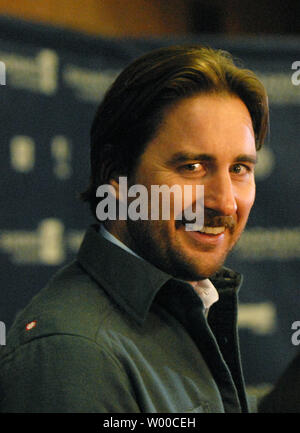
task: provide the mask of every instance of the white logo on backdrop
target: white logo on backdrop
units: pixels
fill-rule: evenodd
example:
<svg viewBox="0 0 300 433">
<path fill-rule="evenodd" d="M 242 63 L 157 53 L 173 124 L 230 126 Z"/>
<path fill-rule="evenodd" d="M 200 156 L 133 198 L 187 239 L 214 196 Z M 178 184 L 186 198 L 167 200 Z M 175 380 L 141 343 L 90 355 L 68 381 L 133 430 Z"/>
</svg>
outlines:
<svg viewBox="0 0 300 433">
<path fill-rule="evenodd" d="M 11 137 L 10 144 L 10 163 L 12 168 L 17 172 L 28 173 L 34 169 L 36 162 L 36 145 L 33 138 L 29 136 L 19 135 Z M 65 180 L 71 177 L 72 173 L 71 156 L 72 158 L 72 148 L 70 139 L 62 135 L 58 135 L 50 138 L 50 152 L 53 162 L 53 172 L 54 176 L 61 180 Z"/>
<path fill-rule="evenodd" d="M 240 328 L 246 328 L 250 330 L 254 333 L 261 335 L 272 334 L 276 329 L 276 310 L 275 305 L 271 302 L 263 302 L 259 303 L 243 303 L 239 305 L 238 324 Z"/>
<path fill-rule="evenodd" d="M 28 136 L 18 135 L 13 137 L 10 141 L 10 157 L 11 165 L 14 170 L 18 172 L 26 173 L 32 170 L 34 166 L 35 162 L 35 144 L 33 139 Z"/>
<path fill-rule="evenodd" d="M 6 64 L 7 84 L 18 89 L 25 89 L 30 91 L 37 92 L 51 96 L 57 91 L 59 58 L 55 51 L 47 49 L 41 49 L 35 57 L 21 55 L 14 53 L 0 52 L 0 58 Z"/>
<path fill-rule="evenodd" d="M 264 180 L 269 177 L 272 173 L 275 167 L 275 157 L 274 153 L 271 148 L 265 145 L 258 152 L 258 161 L 255 168 L 255 177 L 257 181 L 261 181 Z"/>
<path fill-rule="evenodd" d="M 266 73 L 257 72 L 258 77 L 260 78 L 266 88 L 270 104 L 279 105 L 300 105 L 300 88 L 292 84 L 290 71 L 285 73 L 269 72 L 271 73 L 265 72 Z"/>
<path fill-rule="evenodd" d="M 64 83 L 73 90 L 75 96 L 80 100 L 96 104 L 100 102 L 101 98 L 117 76 L 119 72 L 118 70 L 108 70 L 102 71 L 83 68 L 76 65 L 68 64 L 63 68 L 62 76 Z"/>
<path fill-rule="evenodd" d="M 62 264 L 66 259 L 67 251 L 75 253 L 78 249 L 84 234 L 82 231 L 70 230 L 66 231 L 63 223 L 60 219 L 54 218 L 49 218 L 41 220 L 36 230 L 0 230 L 0 251 L 9 255 L 11 263 L 22 265 L 48 265 L 50 266 Z"/>
</svg>

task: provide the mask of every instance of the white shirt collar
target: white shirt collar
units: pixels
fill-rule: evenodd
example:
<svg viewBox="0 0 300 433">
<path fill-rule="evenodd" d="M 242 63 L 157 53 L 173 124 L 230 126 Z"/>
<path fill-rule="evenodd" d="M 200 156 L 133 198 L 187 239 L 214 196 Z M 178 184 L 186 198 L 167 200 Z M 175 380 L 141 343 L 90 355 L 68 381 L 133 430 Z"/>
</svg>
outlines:
<svg viewBox="0 0 300 433">
<path fill-rule="evenodd" d="M 198 282 L 193 282 L 189 283 L 194 287 L 195 292 L 198 294 L 202 301 L 205 309 L 206 310 L 208 311 L 212 304 L 218 301 L 219 297 L 218 291 L 217 291 L 215 287 L 209 279 L 207 277 L 207 279 L 196 281 Z"/>
<path fill-rule="evenodd" d="M 118 239 L 116 237 L 106 230 L 103 224 L 101 224 L 100 227 L 100 232 L 104 238 L 118 246 L 129 253 L 143 260 L 143 259 L 134 252 Z"/>
<path fill-rule="evenodd" d="M 189 282 L 193 287 L 195 291 L 201 299 L 205 309 L 206 315 L 209 309 L 213 303 L 217 302 L 219 298 L 219 295 L 215 287 L 209 279 L 200 280 L 195 282 Z M 113 243 L 126 251 L 131 254 L 142 260 L 144 260 L 134 252 L 118 239 L 113 235 L 106 230 L 102 223 L 100 226 L 100 232 L 103 236 L 105 238 L 109 241 Z"/>
</svg>

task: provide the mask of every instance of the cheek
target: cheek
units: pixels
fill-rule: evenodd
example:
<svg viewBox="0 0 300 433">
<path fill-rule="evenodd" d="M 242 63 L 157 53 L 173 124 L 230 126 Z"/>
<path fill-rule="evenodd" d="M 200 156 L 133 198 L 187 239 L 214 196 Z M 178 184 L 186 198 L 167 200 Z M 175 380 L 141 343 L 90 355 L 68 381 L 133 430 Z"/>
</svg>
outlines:
<svg viewBox="0 0 300 433">
<path fill-rule="evenodd" d="M 248 188 L 240 194 L 238 199 L 237 201 L 238 215 L 241 220 L 245 221 L 247 220 L 255 200 L 255 185 L 254 185 L 249 188 Z"/>
</svg>

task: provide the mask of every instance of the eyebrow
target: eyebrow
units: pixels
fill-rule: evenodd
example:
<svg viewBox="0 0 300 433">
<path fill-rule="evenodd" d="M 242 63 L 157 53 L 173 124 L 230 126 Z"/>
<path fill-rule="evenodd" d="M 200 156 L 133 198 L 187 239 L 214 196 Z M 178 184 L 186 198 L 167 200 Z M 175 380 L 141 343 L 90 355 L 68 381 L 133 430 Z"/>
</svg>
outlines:
<svg viewBox="0 0 300 433">
<path fill-rule="evenodd" d="M 191 160 L 198 160 L 203 161 L 216 162 L 217 158 L 212 155 L 204 153 L 200 154 L 191 153 L 187 152 L 177 152 L 167 161 L 167 165 L 169 166 L 173 166 L 179 163 L 182 163 Z M 235 158 L 233 162 L 248 162 L 255 165 L 257 163 L 257 159 L 256 155 L 250 154 L 240 154 Z"/>
</svg>

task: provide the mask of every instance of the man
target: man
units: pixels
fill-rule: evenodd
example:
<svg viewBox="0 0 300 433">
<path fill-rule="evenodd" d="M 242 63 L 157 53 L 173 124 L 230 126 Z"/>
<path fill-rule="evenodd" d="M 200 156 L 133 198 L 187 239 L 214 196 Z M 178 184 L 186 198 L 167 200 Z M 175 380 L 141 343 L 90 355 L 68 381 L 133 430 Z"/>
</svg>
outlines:
<svg viewBox="0 0 300 433">
<path fill-rule="evenodd" d="M 137 60 L 123 71 L 107 93 L 98 110 L 91 131 L 91 182 L 82 199 L 89 202 L 94 215 L 99 215 L 99 185 L 110 185 L 118 202 L 124 203 L 124 195 L 120 187 L 121 178 L 127 177 L 128 186 L 141 185 L 149 192 L 147 205 L 151 208 L 151 189 L 153 185 L 172 187 L 176 184 L 182 192 L 185 186 L 192 186 L 192 194 L 188 205 L 194 210 L 199 198 L 195 191 L 197 186 L 204 186 L 204 226 L 188 230 L 188 223 L 194 223 L 183 216 L 180 220 L 173 204 L 180 199 L 184 210 L 184 197 L 172 196 L 170 200 L 170 214 L 168 219 L 131 219 L 120 215 L 88 229 L 75 262 L 60 271 L 17 318 L 10 332 L 5 354 L 1 359 L 2 412 L 249 412 L 250 408 L 246 397 L 240 360 L 236 322 L 237 308 L 237 293 L 242 277 L 222 265 L 244 229 L 255 197 L 254 170 L 257 150 L 262 146 L 268 126 L 267 97 L 263 86 L 253 73 L 235 66 L 229 54 L 197 46 L 161 48 Z M 133 201 L 129 194 L 127 210 Z"/>
</svg>

